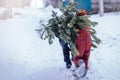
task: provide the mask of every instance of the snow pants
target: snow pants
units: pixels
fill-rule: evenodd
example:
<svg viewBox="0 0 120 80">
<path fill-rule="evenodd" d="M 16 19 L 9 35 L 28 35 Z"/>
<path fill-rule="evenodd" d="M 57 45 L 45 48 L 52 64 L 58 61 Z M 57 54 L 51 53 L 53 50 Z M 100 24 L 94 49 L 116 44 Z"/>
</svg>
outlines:
<svg viewBox="0 0 120 80">
<path fill-rule="evenodd" d="M 85 68 L 88 69 L 88 62 L 90 54 L 91 45 L 91 41 L 90 34 L 88 31 L 82 30 L 80 28 L 80 30 L 75 40 L 77 50 L 79 51 L 80 55 L 74 56 L 73 59 L 73 63 L 76 65 L 78 65 L 78 61 L 79 59 L 83 59 L 85 63 Z"/>
<path fill-rule="evenodd" d="M 64 43 L 60 38 L 59 40 L 60 44 L 62 47 L 63 52 L 64 62 L 66 62 L 66 64 L 71 64 L 71 62 L 69 50 L 70 50 L 67 43 Z"/>
</svg>

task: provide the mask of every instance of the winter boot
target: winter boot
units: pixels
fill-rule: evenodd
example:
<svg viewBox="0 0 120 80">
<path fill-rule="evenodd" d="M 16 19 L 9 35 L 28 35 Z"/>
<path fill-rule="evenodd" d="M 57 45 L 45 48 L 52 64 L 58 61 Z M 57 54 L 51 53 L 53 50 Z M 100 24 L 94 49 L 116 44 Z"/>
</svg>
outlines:
<svg viewBox="0 0 120 80">
<path fill-rule="evenodd" d="M 82 78 L 86 76 L 88 71 L 88 70 L 85 69 L 85 70 L 84 74 L 80 77 Z"/>
<path fill-rule="evenodd" d="M 71 62 L 66 62 L 66 67 L 67 69 L 71 68 L 72 64 Z"/>
<path fill-rule="evenodd" d="M 79 77 L 83 77 L 85 74 L 85 64 L 83 60 L 81 59 L 78 60 L 78 65 L 79 65 L 77 73 Z"/>
</svg>

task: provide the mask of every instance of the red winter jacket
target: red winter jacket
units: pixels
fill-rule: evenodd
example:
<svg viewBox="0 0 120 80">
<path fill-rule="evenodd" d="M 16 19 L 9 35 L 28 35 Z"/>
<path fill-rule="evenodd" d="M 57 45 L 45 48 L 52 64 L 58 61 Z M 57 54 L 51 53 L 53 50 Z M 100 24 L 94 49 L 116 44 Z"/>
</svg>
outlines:
<svg viewBox="0 0 120 80">
<path fill-rule="evenodd" d="M 89 34 L 90 27 L 86 27 L 85 29 L 78 28 L 79 32 L 78 30 L 78 35 L 76 37 L 75 41 L 77 50 L 79 51 L 80 55 L 75 56 L 73 59 L 74 64 L 77 65 L 79 64 L 77 64 L 79 59 L 83 59 L 85 63 L 86 67 L 87 70 L 88 66 L 88 62 L 90 53 L 91 46 L 91 42 L 90 33 Z"/>
</svg>

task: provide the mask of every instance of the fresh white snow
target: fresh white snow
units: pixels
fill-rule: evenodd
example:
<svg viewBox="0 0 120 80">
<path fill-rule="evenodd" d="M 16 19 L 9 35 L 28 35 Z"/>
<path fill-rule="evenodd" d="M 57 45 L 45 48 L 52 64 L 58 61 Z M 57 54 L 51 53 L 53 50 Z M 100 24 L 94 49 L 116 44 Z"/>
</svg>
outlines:
<svg viewBox="0 0 120 80">
<path fill-rule="evenodd" d="M 48 40 L 41 40 L 38 33 L 38 32 L 34 30 L 40 27 L 39 21 L 44 21 L 44 22 L 51 18 L 51 14 L 52 6 L 49 6 L 48 8 L 42 9 L 27 8 L 23 9 L 16 9 L 17 12 L 21 13 L 21 15 L 14 15 L 14 17 L 10 19 L 4 20 L 0 20 L 0 80 L 73 80 L 73 76 L 71 76 L 71 72 L 65 68 L 65 64 L 63 60 L 62 50 L 61 46 L 60 46 L 57 38 L 55 39 L 53 44 L 51 45 L 48 44 Z M 98 48 L 93 51 L 91 51 L 90 61 L 89 62 L 90 68 L 88 72 L 87 78 L 83 79 L 86 80 L 119 80 L 120 78 L 120 68 L 119 70 L 120 64 L 120 48 L 119 50 L 120 44 L 120 21 L 120 15 L 119 11 L 118 13 L 106 13 L 102 18 L 98 15 L 93 15 L 89 18 L 93 21 L 99 22 L 95 29 L 97 30 L 97 35 L 102 41 L 102 42 L 98 47 Z M 61 13 L 58 9 L 54 9 L 58 14 L 59 16 Z"/>
</svg>

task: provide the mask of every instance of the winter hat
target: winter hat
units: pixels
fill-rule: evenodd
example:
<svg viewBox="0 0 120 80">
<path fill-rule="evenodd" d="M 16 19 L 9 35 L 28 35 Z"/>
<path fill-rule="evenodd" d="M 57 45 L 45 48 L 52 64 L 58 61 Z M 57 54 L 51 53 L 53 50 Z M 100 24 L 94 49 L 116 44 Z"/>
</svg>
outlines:
<svg viewBox="0 0 120 80">
<path fill-rule="evenodd" d="M 83 9 L 79 10 L 78 9 L 77 14 L 78 16 L 82 16 L 86 15 L 86 11 Z"/>
</svg>

